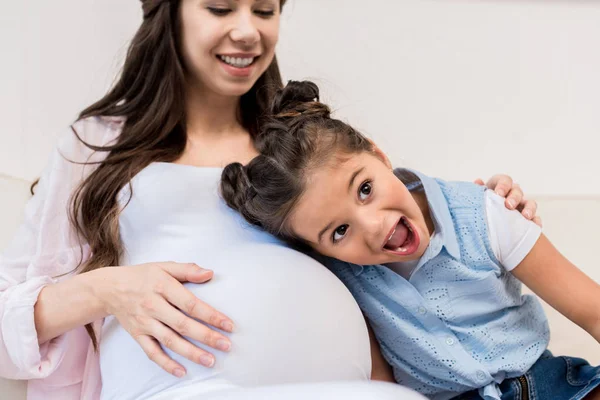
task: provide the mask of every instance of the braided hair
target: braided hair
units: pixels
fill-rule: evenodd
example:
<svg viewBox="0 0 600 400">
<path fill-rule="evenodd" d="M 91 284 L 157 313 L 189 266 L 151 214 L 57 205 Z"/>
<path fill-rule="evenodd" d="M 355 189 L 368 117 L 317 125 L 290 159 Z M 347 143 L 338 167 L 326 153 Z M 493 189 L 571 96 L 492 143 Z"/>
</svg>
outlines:
<svg viewBox="0 0 600 400">
<path fill-rule="evenodd" d="M 331 161 L 332 156 L 340 154 L 354 154 L 365 151 L 373 151 L 373 144 L 360 133 L 344 122 L 331 117 L 331 109 L 319 101 L 319 88 L 311 81 L 291 81 L 282 89 L 278 90 L 270 108 L 270 115 L 257 136 L 256 144 L 259 154 L 246 166 L 239 163 L 232 163 L 225 168 L 222 174 L 221 193 L 228 206 L 237 211 L 249 222 L 293 244 L 302 245 L 302 240 L 294 234 L 286 223 L 305 190 L 307 178 L 311 172 Z"/>
</svg>

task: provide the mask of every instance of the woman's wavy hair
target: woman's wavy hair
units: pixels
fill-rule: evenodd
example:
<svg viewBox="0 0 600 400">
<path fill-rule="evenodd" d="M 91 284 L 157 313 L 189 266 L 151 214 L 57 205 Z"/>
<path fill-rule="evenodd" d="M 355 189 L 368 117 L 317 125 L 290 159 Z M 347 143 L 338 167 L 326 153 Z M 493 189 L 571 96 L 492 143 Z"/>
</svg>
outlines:
<svg viewBox="0 0 600 400">
<path fill-rule="evenodd" d="M 82 143 L 94 151 L 106 152 L 107 156 L 76 190 L 72 197 L 70 220 L 80 238 L 90 245 L 91 257 L 77 267 L 77 273 L 83 273 L 104 267 L 118 265 L 122 250 L 118 220 L 121 209 L 117 200 L 118 193 L 134 176 L 154 161 L 173 162 L 182 155 L 186 143 L 185 86 L 185 70 L 180 51 L 180 22 L 178 16 L 181 0 L 142 0 L 143 20 L 129 46 L 120 76 L 106 95 L 80 113 L 79 120 L 91 117 L 122 117 L 124 121 L 122 131 L 115 143 L 107 146 L 96 146 L 85 142 L 72 126 L 73 132 Z M 262 117 L 267 111 L 277 89 L 283 87 L 276 57 L 250 90 L 240 99 L 240 113 L 241 125 L 255 138 L 260 128 Z M 96 350 L 98 345 L 92 325 L 88 324 L 86 329 Z M 280 0 L 280 9 L 284 4 L 286 0 Z"/>
</svg>

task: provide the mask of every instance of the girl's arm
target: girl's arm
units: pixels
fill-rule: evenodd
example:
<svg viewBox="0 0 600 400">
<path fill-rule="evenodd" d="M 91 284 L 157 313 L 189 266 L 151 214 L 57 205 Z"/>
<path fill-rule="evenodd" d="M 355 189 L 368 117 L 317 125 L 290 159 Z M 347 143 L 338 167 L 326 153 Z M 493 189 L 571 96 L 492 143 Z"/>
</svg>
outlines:
<svg viewBox="0 0 600 400">
<path fill-rule="evenodd" d="M 560 253 L 550 242 L 546 236 L 542 234 L 532 249 L 519 265 L 513 269 L 512 273 L 535 293 L 554 308 L 586 331 L 600 342 L 600 285 L 586 275 Z"/>
</svg>

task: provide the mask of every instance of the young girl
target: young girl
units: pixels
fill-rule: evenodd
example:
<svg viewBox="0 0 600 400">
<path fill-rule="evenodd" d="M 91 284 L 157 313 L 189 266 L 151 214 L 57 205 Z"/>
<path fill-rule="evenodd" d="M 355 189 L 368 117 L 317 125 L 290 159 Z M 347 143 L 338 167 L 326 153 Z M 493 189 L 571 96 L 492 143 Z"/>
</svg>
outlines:
<svg viewBox="0 0 600 400">
<path fill-rule="evenodd" d="M 541 232 L 540 228 L 517 213 L 505 209 L 501 198 L 485 188 L 471 183 L 447 182 L 403 169 L 393 170 L 384 154 L 371 142 L 347 124 L 331 118 L 329 107 L 319 102 L 318 88 L 312 82 L 291 82 L 277 96 L 272 107 L 273 114 L 258 139 L 259 155 L 246 166 L 239 163 L 229 164 L 222 173 L 221 191 L 228 205 L 238 211 L 250 222 L 296 245 L 313 250 L 326 257 L 323 261 L 349 288 L 372 326 L 386 360 L 393 370 L 395 380 L 433 399 L 463 398 L 468 399 L 563 399 L 600 398 L 594 390 L 600 383 L 600 370 L 579 359 L 553 356 L 548 350 L 549 328 L 543 311 L 536 297 L 521 295 L 521 282 L 600 341 L 600 287 L 561 255 Z"/>
</svg>

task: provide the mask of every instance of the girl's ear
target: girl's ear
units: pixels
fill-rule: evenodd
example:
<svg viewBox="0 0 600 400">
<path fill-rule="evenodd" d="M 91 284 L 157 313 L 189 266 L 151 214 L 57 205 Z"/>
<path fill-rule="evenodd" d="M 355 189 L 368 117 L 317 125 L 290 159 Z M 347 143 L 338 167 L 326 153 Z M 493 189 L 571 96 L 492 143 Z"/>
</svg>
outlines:
<svg viewBox="0 0 600 400">
<path fill-rule="evenodd" d="M 373 148 L 373 152 L 389 169 L 393 168 L 391 163 L 389 159 L 386 155 L 372 140 L 368 139 L 367 140 L 372 144 Z"/>
</svg>

